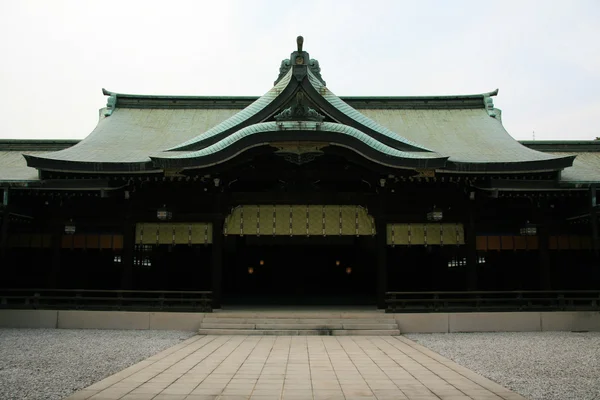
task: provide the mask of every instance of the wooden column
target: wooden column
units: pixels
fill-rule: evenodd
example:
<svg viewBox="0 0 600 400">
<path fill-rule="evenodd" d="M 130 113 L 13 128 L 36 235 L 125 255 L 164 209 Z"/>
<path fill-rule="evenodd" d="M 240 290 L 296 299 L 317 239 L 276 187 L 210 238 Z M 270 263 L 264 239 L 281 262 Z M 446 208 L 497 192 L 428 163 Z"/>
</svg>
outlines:
<svg viewBox="0 0 600 400">
<path fill-rule="evenodd" d="M 386 298 L 385 294 L 387 290 L 387 277 L 388 273 L 387 268 L 387 236 L 386 238 L 387 230 L 387 222 L 381 218 L 377 218 L 376 223 L 375 251 L 377 270 L 377 286 L 376 290 L 377 292 L 376 296 L 378 309 L 386 309 L 385 297 Z"/>
<path fill-rule="evenodd" d="M 128 290 L 133 288 L 133 267 L 135 248 L 135 238 L 136 224 L 128 218 L 123 225 L 123 244 L 122 257 L 121 261 L 123 270 L 121 280 L 121 289 Z"/>
<path fill-rule="evenodd" d="M 466 286 L 468 291 L 476 291 L 478 288 L 477 268 L 478 264 L 476 245 L 476 227 L 475 222 L 476 218 L 474 205 L 471 201 L 467 218 L 467 222 L 465 225 L 465 233 L 466 255 L 467 266 L 466 275 Z"/>
<path fill-rule="evenodd" d="M 539 256 L 539 268 L 540 290 L 551 290 L 550 267 L 550 261 L 549 242 L 550 230 L 548 225 L 545 220 L 544 223 L 540 224 L 538 228 Z"/>
<path fill-rule="evenodd" d="M 223 244 L 224 236 L 223 238 L 224 219 L 221 215 L 213 220 L 213 237 L 211 263 L 212 265 L 211 282 L 212 280 L 211 286 L 213 302 L 212 309 L 217 309 L 221 308 L 222 294 L 222 278 L 223 270 L 222 272 L 223 254 Z"/>
<path fill-rule="evenodd" d="M 539 290 L 551 290 L 550 261 L 549 241 L 550 235 L 550 221 L 548 216 L 546 215 L 549 209 L 549 205 L 547 201 L 539 200 L 536 206 L 534 204 L 534 215 L 537 222 L 538 250 L 538 264 L 539 286 Z"/>
<path fill-rule="evenodd" d="M 600 237 L 598 219 L 599 214 L 597 210 L 597 189 L 595 185 L 593 185 L 590 190 L 590 218 L 592 242 L 592 248 L 596 259 L 600 258 Z"/>
<path fill-rule="evenodd" d="M 0 230 L 0 260 L 4 261 L 7 256 L 8 241 L 9 225 L 9 196 L 9 189 L 5 188 L 3 192 L 3 196 L 2 223 Z"/>
<path fill-rule="evenodd" d="M 61 260 L 60 256 L 62 247 L 62 237 L 64 233 L 64 226 L 61 221 L 54 221 L 52 228 L 51 244 L 52 254 L 50 273 L 48 277 L 48 288 L 55 289 L 61 288 L 60 276 L 61 266 Z"/>
</svg>

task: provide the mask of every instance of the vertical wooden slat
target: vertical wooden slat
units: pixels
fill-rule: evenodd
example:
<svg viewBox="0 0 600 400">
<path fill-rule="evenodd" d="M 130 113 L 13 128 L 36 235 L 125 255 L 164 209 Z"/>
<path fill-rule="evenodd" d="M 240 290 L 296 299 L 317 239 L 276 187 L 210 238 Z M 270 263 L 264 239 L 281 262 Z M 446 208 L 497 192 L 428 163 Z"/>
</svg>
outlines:
<svg viewBox="0 0 600 400">
<path fill-rule="evenodd" d="M 549 239 L 549 249 L 553 250 L 557 250 L 558 248 L 558 237 L 556 236 L 550 236 Z"/>
<path fill-rule="evenodd" d="M 493 235 L 495 236 L 488 236 L 488 250 L 499 250 L 501 249 L 501 245 L 500 238 L 501 237 Z"/>
<path fill-rule="evenodd" d="M 488 249 L 488 245 L 487 241 L 488 237 L 486 236 L 477 236 L 476 239 L 476 250 L 481 251 L 487 251 Z"/>
<path fill-rule="evenodd" d="M 112 241 L 113 235 L 109 234 L 101 234 L 100 237 L 100 246 L 99 244 L 100 249 L 110 249 L 114 246 L 112 246 Z"/>
<path fill-rule="evenodd" d="M 121 234 L 117 234 L 113 235 L 113 249 L 116 250 L 122 250 L 123 248 L 123 235 Z"/>
<path fill-rule="evenodd" d="M 500 239 L 501 245 L 501 249 L 504 250 L 514 250 L 515 246 L 514 243 L 513 236 L 501 236 Z"/>
<path fill-rule="evenodd" d="M 514 236 L 513 238 L 514 244 L 514 248 L 517 250 L 526 250 L 527 248 L 527 238 L 524 236 Z"/>
</svg>

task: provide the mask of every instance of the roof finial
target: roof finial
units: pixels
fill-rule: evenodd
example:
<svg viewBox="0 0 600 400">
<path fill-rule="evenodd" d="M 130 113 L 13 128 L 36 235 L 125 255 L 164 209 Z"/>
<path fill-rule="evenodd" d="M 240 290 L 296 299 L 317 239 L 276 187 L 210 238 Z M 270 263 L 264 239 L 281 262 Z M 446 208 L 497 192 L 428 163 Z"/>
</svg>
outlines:
<svg viewBox="0 0 600 400">
<path fill-rule="evenodd" d="M 297 39 L 298 52 L 302 52 L 303 44 L 304 40 L 302 36 L 298 36 Z"/>
</svg>

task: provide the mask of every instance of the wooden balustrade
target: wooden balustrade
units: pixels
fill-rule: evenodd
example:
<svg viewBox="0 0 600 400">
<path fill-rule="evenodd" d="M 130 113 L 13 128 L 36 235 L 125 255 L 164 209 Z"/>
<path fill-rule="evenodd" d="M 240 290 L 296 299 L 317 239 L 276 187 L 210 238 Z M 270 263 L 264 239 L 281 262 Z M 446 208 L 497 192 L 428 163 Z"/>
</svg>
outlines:
<svg viewBox="0 0 600 400">
<path fill-rule="evenodd" d="M 0 309 L 68 309 L 91 310 L 114 310 L 133 311 L 212 312 L 212 291 L 148 291 L 126 290 L 87 290 L 65 289 L 0 289 Z"/>
</svg>

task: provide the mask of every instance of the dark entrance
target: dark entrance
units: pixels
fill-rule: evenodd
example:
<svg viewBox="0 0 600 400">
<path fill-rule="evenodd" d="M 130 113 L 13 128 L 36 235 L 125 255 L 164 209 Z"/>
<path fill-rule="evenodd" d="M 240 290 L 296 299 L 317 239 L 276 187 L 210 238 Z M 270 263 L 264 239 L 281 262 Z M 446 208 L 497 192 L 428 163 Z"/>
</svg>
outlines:
<svg viewBox="0 0 600 400">
<path fill-rule="evenodd" d="M 251 237 L 230 236 L 226 238 L 227 250 L 223 272 L 223 304 L 238 305 L 248 304 L 257 305 L 371 305 L 376 303 L 376 270 L 372 248 L 374 237 Z"/>
</svg>

